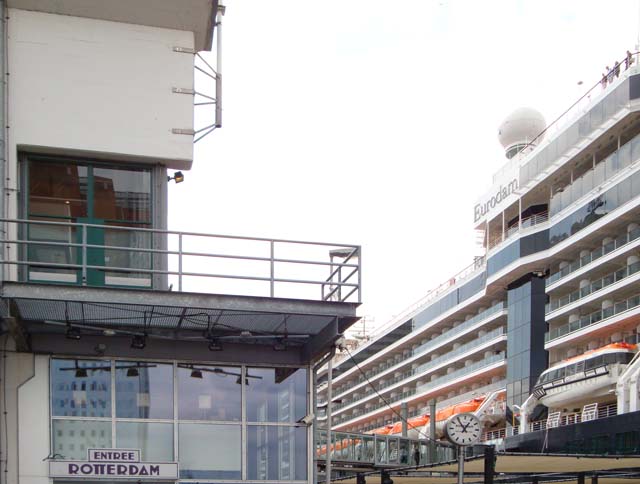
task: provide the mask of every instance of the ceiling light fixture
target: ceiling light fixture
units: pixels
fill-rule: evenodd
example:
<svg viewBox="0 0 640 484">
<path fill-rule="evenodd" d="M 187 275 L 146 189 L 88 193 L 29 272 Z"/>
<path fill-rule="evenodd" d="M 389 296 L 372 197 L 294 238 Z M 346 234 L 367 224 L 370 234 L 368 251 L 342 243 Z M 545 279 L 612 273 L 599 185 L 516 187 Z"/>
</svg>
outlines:
<svg viewBox="0 0 640 484">
<path fill-rule="evenodd" d="M 223 349 L 222 345 L 219 342 L 219 340 L 212 338 L 209 343 L 208 347 L 209 351 L 222 351 Z"/>
<path fill-rule="evenodd" d="M 66 337 L 67 339 L 76 340 L 76 341 L 81 339 L 81 335 L 80 331 L 76 328 L 74 328 L 70 325 L 68 325 L 68 328 L 66 332 Z"/>
<path fill-rule="evenodd" d="M 131 348 L 136 349 L 144 349 L 146 346 L 146 335 L 134 335 L 132 339 L 131 346 Z"/>
<path fill-rule="evenodd" d="M 133 368 L 133 367 L 127 370 L 126 376 L 129 377 L 137 377 L 139 376 L 139 372 L 137 368 Z"/>
<path fill-rule="evenodd" d="M 190 374 L 191 378 L 193 378 L 202 379 L 203 377 L 202 371 L 198 369 L 193 369 Z"/>
</svg>

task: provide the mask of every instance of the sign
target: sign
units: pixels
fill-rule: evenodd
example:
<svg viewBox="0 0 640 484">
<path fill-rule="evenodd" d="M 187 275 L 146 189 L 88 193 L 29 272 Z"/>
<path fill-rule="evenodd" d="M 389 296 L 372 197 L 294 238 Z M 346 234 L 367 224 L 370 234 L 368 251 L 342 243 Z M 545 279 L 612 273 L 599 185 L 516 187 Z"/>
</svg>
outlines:
<svg viewBox="0 0 640 484">
<path fill-rule="evenodd" d="M 49 476 L 58 478 L 138 479 L 175 480 L 179 477 L 177 462 L 140 462 L 140 449 L 87 449 L 87 461 L 50 460 L 49 465 Z"/>
<path fill-rule="evenodd" d="M 482 220 L 490 218 L 490 216 L 498 212 L 502 208 L 507 206 L 518 198 L 518 179 L 517 177 L 495 187 L 478 202 L 474 207 L 474 223 L 478 223 Z"/>
</svg>

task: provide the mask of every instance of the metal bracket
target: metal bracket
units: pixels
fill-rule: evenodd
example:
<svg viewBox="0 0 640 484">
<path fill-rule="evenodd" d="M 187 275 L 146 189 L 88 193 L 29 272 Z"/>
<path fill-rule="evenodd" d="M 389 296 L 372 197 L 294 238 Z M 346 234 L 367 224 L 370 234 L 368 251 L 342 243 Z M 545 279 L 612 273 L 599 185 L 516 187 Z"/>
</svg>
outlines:
<svg viewBox="0 0 640 484">
<path fill-rule="evenodd" d="M 194 95 L 195 93 L 194 89 L 186 88 L 173 87 L 172 90 L 173 93 L 183 94 L 187 94 Z"/>
<path fill-rule="evenodd" d="M 194 49 L 185 47 L 175 46 L 173 48 L 174 53 L 175 52 L 180 53 L 195 54 L 196 52 Z"/>
<path fill-rule="evenodd" d="M 191 136 L 195 135 L 195 130 L 191 129 L 187 129 L 173 128 L 172 131 L 173 134 L 186 135 L 191 135 Z"/>
</svg>

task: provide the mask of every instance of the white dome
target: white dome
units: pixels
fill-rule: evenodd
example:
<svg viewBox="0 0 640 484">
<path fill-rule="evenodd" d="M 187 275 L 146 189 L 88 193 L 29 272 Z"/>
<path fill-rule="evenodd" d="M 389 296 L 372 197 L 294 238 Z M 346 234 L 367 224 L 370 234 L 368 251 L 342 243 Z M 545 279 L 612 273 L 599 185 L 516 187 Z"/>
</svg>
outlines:
<svg viewBox="0 0 640 484">
<path fill-rule="evenodd" d="M 543 136 L 537 138 L 546 127 L 546 121 L 541 113 L 531 108 L 522 107 L 515 110 L 510 115 L 506 117 L 499 127 L 498 134 L 499 141 L 507 151 L 514 146 L 518 145 L 527 144 L 536 138 L 536 144 L 540 142 Z"/>
</svg>

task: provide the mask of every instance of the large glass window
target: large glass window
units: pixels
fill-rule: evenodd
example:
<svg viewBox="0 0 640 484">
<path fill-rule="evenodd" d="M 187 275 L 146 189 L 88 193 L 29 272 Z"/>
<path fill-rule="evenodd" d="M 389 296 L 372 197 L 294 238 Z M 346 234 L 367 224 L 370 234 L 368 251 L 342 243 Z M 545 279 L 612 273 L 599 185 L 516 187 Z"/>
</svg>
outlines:
<svg viewBox="0 0 640 484">
<path fill-rule="evenodd" d="M 86 281 L 90 285 L 150 285 L 150 274 L 135 269 L 151 270 L 151 254 L 137 249 L 151 249 L 151 234 L 140 229 L 151 228 L 152 214 L 151 170 L 146 168 L 125 165 L 111 166 L 101 163 L 75 159 L 65 159 L 28 155 L 25 162 L 26 177 L 25 210 L 27 219 L 44 222 L 23 227 L 26 237 L 31 241 L 40 242 L 23 248 L 34 264 L 28 268 L 28 279 L 75 283 L 82 282 L 79 266 L 83 264 L 105 267 L 113 270 L 88 269 Z M 84 241 L 92 245 L 118 248 L 89 247 L 83 262 L 83 251 L 70 244 L 78 244 Z M 102 226 L 84 228 L 74 224 L 81 223 Z M 127 229 L 105 228 L 119 226 Z"/>
<path fill-rule="evenodd" d="M 241 367 L 217 367 L 202 365 L 178 364 L 178 373 L 179 416 L 180 420 L 241 421 Z"/>
<path fill-rule="evenodd" d="M 209 480 L 307 480 L 308 428 L 297 422 L 308 413 L 308 371 L 304 368 L 269 368 L 168 362 L 121 360 L 90 360 L 51 358 L 51 436 L 52 452 L 59 458 L 86 460 L 88 448 L 116 448 L 141 449 L 141 460 L 151 462 L 180 462 L 180 479 Z"/>
<path fill-rule="evenodd" d="M 173 419 L 173 399 L 166 396 L 173 396 L 173 365 L 156 363 L 116 362 L 116 417 L 124 418 Z"/>
<path fill-rule="evenodd" d="M 249 368 L 246 375 L 247 391 L 247 417 L 250 422 L 280 422 L 295 423 L 306 415 L 307 373 L 305 369 L 285 368 L 266 369 L 262 368 Z"/>
</svg>

